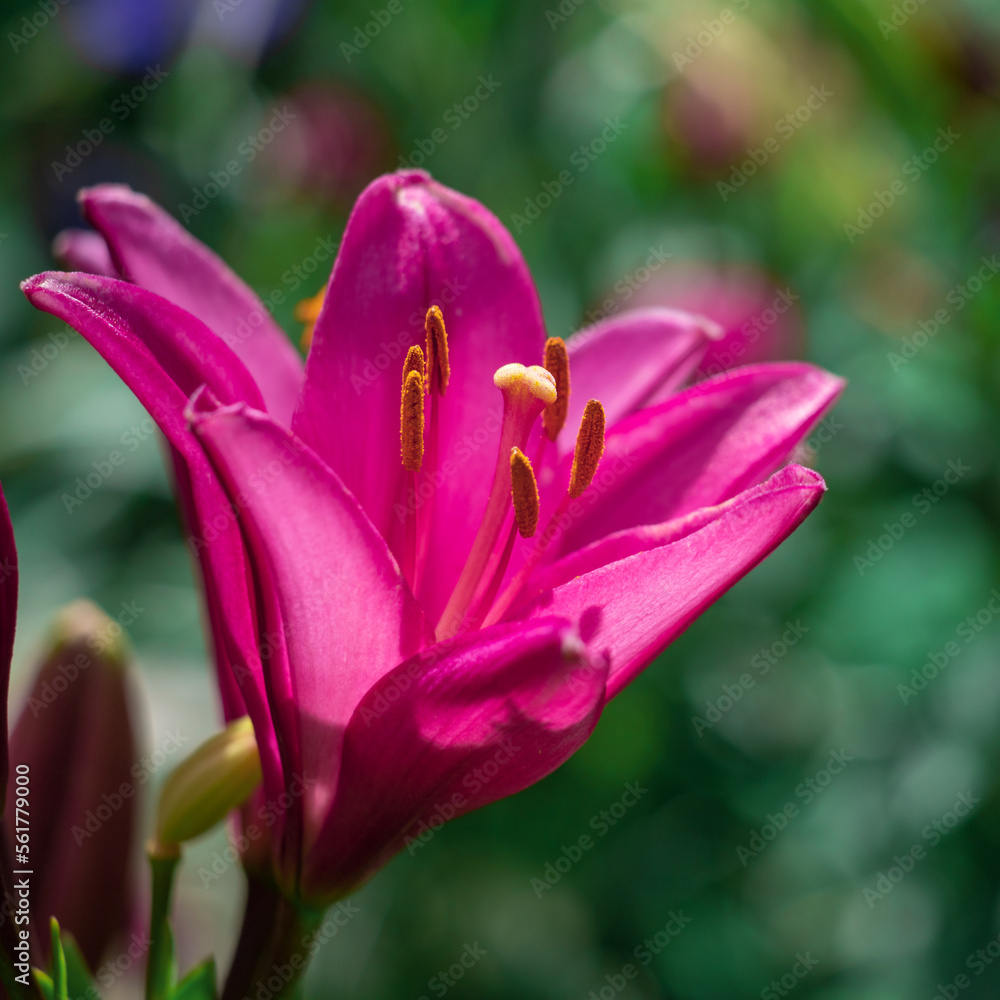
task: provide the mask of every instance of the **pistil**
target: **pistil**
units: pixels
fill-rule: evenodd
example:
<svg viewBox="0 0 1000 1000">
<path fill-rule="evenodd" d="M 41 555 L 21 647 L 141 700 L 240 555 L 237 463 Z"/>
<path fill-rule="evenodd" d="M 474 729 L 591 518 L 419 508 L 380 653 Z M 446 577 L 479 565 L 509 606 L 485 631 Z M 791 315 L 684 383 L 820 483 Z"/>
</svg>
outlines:
<svg viewBox="0 0 1000 1000">
<path fill-rule="evenodd" d="M 514 603 L 543 555 L 547 552 L 562 530 L 561 522 L 566 515 L 571 499 L 578 498 L 591 483 L 604 450 L 606 417 L 602 404 L 596 400 L 590 400 L 586 405 L 577 437 L 570 477 L 569 487 L 524 563 L 503 593 L 483 617 L 482 627 L 487 627 L 501 620 Z"/>
<path fill-rule="evenodd" d="M 516 363 L 503 366 L 494 374 L 494 384 L 501 390 L 504 400 L 504 411 L 497 464 L 486 509 L 465 566 L 436 629 L 437 640 L 448 638 L 467 628 L 471 620 L 469 612 L 474 616 L 490 589 L 496 572 L 503 561 L 504 546 L 498 544 L 510 514 L 512 481 L 510 456 L 515 448 L 522 451 L 532 426 L 545 407 L 557 399 L 555 378 L 541 366 L 526 367 Z"/>
</svg>

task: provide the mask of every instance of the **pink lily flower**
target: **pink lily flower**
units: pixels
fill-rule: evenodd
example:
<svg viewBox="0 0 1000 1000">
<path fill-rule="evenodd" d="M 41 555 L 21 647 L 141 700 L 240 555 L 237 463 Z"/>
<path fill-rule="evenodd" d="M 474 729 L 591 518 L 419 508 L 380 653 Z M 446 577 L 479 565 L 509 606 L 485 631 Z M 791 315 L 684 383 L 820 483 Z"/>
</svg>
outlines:
<svg viewBox="0 0 1000 1000">
<path fill-rule="evenodd" d="M 842 380 L 802 362 L 749 366 L 681 390 L 718 332 L 712 322 L 661 307 L 622 314 L 548 350 L 537 292 L 512 236 L 482 205 L 412 170 L 379 178 L 362 193 L 348 223 L 304 365 L 248 286 L 159 207 L 124 187 L 102 186 L 80 193 L 85 215 L 104 239 L 117 275 L 48 272 L 23 283 L 29 300 L 78 329 L 112 365 L 156 419 L 174 450 L 179 495 L 202 570 L 225 714 L 252 716 L 265 776 L 261 803 L 283 803 L 266 831 L 275 877 L 287 896 L 317 908 L 359 886 L 422 829 L 518 791 L 553 771 L 587 740 L 604 707 L 707 607 L 775 548 L 817 504 L 826 486 L 816 472 L 786 462 L 842 390 Z M 104 261 L 89 236 L 79 258 Z M 253 807 L 244 813 L 244 835 L 261 822 Z"/>
</svg>

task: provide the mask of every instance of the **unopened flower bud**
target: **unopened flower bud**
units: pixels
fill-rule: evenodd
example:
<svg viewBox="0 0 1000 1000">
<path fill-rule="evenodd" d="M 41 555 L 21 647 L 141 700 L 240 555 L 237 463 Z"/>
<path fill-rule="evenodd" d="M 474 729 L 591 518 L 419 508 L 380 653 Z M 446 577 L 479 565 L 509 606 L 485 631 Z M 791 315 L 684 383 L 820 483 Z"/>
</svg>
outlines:
<svg viewBox="0 0 1000 1000">
<path fill-rule="evenodd" d="M 221 732 L 209 738 L 175 769 L 164 784 L 158 806 L 155 836 L 150 846 L 150 852 L 155 856 L 168 856 L 178 850 L 177 846 L 206 832 L 247 799 L 262 780 L 261 763 L 251 720 L 246 716 L 232 722 Z"/>
<path fill-rule="evenodd" d="M 53 916 L 74 937 L 90 966 L 97 967 L 108 944 L 127 927 L 131 894 L 129 859 L 135 826 L 139 788 L 132 771 L 138 758 L 133 732 L 128 676 L 130 656 L 122 627 L 89 601 L 80 600 L 66 607 L 54 621 L 49 648 L 12 733 L 5 824 L 14 870 L 31 870 L 31 906 L 41 950 L 48 960 L 48 939 L 40 932 Z M 19 827 L 17 805 L 23 803 Z"/>
</svg>

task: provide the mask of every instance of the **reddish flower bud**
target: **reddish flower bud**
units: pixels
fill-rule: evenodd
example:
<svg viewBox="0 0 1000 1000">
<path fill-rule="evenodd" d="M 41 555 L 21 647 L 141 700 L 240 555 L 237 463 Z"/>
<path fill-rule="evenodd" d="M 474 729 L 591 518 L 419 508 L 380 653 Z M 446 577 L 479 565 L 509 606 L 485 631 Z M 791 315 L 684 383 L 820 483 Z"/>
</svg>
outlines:
<svg viewBox="0 0 1000 1000">
<path fill-rule="evenodd" d="M 129 913 L 130 863 L 139 784 L 133 773 L 137 755 L 132 728 L 127 674 L 129 655 L 120 626 L 90 602 L 81 600 L 66 607 L 55 620 L 51 644 L 11 736 L 6 831 L 15 869 L 30 869 L 32 916 L 37 928 L 45 928 L 52 916 L 75 937 L 87 961 L 96 969 L 109 942 L 125 928 Z M 18 826 L 15 793 L 27 799 L 27 839 L 19 840 L 26 830 Z M 47 953 L 44 933 L 35 936 Z"/>
</svg>

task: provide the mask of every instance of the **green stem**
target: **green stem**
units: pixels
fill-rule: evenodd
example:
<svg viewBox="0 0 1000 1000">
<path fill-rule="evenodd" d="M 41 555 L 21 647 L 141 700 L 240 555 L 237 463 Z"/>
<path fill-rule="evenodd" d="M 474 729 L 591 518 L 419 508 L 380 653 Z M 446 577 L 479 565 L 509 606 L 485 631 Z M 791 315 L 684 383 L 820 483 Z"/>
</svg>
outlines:
<svg viewBox="0 0 1000 1000">
<path fill-rule="evenodd" d="M 169 918 L 174 875 L 181 856 L 161 856 L 150 852 L 149 856 L 152 878 L 152 897 L 150 923 L 150 937 L 151 941 L 146 974 L 146 1000 L 168 1000 L 172 991 L 175 975 L 173 941 L 169 923 Z"/>
<path fill-rule="evenodd" d="M 222 995 L 222 1000 L 242 1000 L 266 994 L 275 998 L 294 996 L 314 948 L 310 947 L 312 934 L 322 922 L 324 911 L 307 909 L 297 905 L 283 896 L 272 882 L 250 876 L 243 924 L 235 955 Z"/>
</svg>

